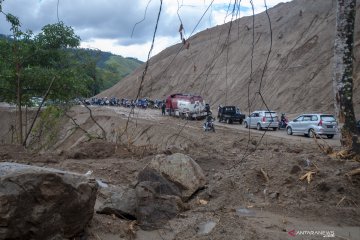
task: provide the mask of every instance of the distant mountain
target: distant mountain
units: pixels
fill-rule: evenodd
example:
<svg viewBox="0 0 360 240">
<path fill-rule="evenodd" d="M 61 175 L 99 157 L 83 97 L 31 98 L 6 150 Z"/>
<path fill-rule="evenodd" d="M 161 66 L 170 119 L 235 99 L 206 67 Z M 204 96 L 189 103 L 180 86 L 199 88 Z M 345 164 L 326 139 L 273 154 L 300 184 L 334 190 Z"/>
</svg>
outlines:
<svg viewBox="0 0 360 240">
<path fill-rule="evenodd" d="M 123 56 L 113 54 L 109 52 L 105 52 L 98 50 L 79 48 L 69 50 L 79 56 L 85 61 L 86 57 L 84 56 L 90 56 L 95 58 L 97 70 L 97 78 L 101 80 L 102 84 L 98 87 L 100 92 L 105 90 L 113 86 L 117 83 L 122 79 L 131 73 L 137 68 L 143 64 L 143 62 L 135 58 L 129 57 L 124 58 Z M 4 39 L 13 40 L 8 36 L 0 33 L 0 39 Z"/>
<path fill-rule="evenodd" d="M 88 49 L 77 49 L 76 51 L 84 52 L 88 54 L 96 59 L 97 73 L 97 78 L 102 79 L 103 83 L 99 91 L 102 91 L 109 88 L 113 86 L 120 81 L 120 80 L 128 75 L 141 65 L 144 63 L 136 58 L 129 57 L 125 58 L 119 55 L 115 55 L 111 53 L 98 50 Z"/>
<path fill-rule="evenodd" d="M 10 37 L 6 35 L 2 34 L 0 34 L 0 39 L 10 39 Z"/>
</svg>

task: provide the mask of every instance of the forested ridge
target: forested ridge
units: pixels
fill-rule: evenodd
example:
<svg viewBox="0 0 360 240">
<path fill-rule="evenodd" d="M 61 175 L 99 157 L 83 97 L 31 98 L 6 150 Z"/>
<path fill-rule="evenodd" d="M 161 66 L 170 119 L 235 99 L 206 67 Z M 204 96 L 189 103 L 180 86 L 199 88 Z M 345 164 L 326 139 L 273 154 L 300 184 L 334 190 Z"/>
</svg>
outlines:
<svg viewBox="0 0 360 240">
<path fill-rule="evenodd" d="M 129 57 L 124 57 L 120 55 L 116 55 L 112 53 L 103 51 L 85 48 L 74 48 L 70 49 L 66 49 L 66 51 L 70 52 L 73 56 L 77 56 L 78 63 L 84 63 L 90 60 L 95 62 L 96 73 L 95 75 L 96 83 L 93 84 L 93 86 L 89 86 L 89 92 L 84 95 L 84 97 L 88 97 L 96 94 L 102 91 L 111 87 L 117 83 L 123 78 L 132 72 L 143 63 L 143 62 L 135 58 Z M 13 41 L 13 37 L 0 34 L 0 41 L 3 43 L 9 43 Z M 4 79 L 0 79 L 0 83 L 4 84 Z M 5 61 L 5 59 L 3 58 L 0 60 Z"/>
</svg>

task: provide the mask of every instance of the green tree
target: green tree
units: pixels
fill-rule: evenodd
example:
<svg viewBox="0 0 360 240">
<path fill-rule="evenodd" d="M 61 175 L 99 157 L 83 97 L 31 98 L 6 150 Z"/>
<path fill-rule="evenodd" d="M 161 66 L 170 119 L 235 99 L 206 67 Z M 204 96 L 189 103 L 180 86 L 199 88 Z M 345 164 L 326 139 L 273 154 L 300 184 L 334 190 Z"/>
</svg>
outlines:
<svg viewBox="0 0 360 240">
<path fill-rule="evenodd" d="M 1 100 L 9 102 L 16 103 L 18 111 L 18 142 L 23 143 L 23 133 L 22 106 L 28 104 L 31 98 L 35 96 L 42 96 L 46 93 L 48 97 L 54 100 L 66 101 L 77 96 L 86 96 L 90 94 L 90 87 L 94 80 L 95 64 L 89 64 L 89 61 L 81 61 L 81 58 L 70 50 L 78 47 L 80 43 L 80 38 L 76 36 L 72 28 L 64 25 L 62 22 L 47 25 L 42 28 L 42 32 L 35 36 L 31 31 L 21 32 L 21 24 L 18 18 L 10 14 L 5 14 L 7 20 L 11 25 L 12 37 L 0 40 L 0 82 Z M 1 10 L 1 0 L 0 2 L 0 12 Z"/>
</svg>

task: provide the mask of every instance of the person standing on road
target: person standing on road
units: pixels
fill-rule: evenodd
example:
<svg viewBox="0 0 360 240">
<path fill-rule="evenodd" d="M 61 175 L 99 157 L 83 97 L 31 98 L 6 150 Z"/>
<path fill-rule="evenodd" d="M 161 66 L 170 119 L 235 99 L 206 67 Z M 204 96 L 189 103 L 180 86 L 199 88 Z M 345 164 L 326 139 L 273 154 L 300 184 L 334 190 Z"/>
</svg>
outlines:
<svg viewBox="0 0 360 240">
<path fill-rule="evenodd" d="M 222 105 L 219 105 L 218 108 L 218 116 L 216 117 L 220 118 L 220 114 L 222 107 Z"/>
<path fill-rule="evenodd" d="M 162 113 L 162 115 L 165 115 L 165 112 L 166 106 L 164 102 L 161 107 Z"/>
<path fill-rule="evenodd" d="M 210 112 L 210 106 L 207 102 L 205 105 L 205 111 L 208 116 Z"/>
</svg>

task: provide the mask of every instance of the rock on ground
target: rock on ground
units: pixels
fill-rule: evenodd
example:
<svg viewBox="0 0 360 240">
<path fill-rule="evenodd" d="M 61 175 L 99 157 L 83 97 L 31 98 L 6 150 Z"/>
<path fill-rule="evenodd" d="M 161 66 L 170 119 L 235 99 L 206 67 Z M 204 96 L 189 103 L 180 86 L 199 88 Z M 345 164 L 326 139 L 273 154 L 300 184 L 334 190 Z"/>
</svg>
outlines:
<svg viewBox="0 0 360 240">
<path fill-rule="evenodd" d="M 183 154 L 177 153 L 172 155 L 158 155 L 150 162 L 148 166 L 139 173 L 138 178 L 138 183 L 136 187 L 137 208 L 136 215 L 139 225 L 143 230 L 150 230 L 163 228 L 167 221 L 178 215 L 183 210 L 187 208 L 183 201 L 187 200 L 200 188 L 204 187 L 206 181 L 204 173 L 198 164 L 193 159 Z"/>
<path fill-rule="evenodd" d="M 100 197 L 105 199 L 103 203 L 101 203 L 97 210 L 97 213 L 106 214 L 114 214 L 118 217 L 125 219 L 134 220 L 136 212 L 136 195 L 135 190 L 129 187 L 123 186 L 111 186 L 104 188 L 100 189 L 99 193 Z"/>
<path fill-rule="evenodd" d="M 163 228 L 169 220 L 173 218 L 181 212 L 184 208 L 183 202 L 181 201 L 180 197 L 173 195 L 167 195 L 161 192 L 158 182 L 145 181 L 139 183 L 136 188 L 137 204 L 137 211 L 136 218 L 137 216 L 138 225 L 144 230 L 153 230 Z"/>
<path fill-rule="evenodd" d="M 97 184 L 83 175 L 47 168 L 5 162 L 0 164 L 0 239 L 37 239 L 70 238 L 82 233 L 88 222 L 92 219 L 97 190 Z"/>
<path fill-rule="evenodd" d="M 182 192 L 182 197 L 185 201 L 190 197 L 199 189 L 203 187 L 206 183 L 206 178 L 203 171 L 199 165 L 190 157 L 186 155 L 180 153 L 176 153 L 171 155 L 157 155 L 150 163 L 147 167 L 157 171 L 163 175 L 170 181 L 174 183 L 181 188 Z"/>
</svg>

